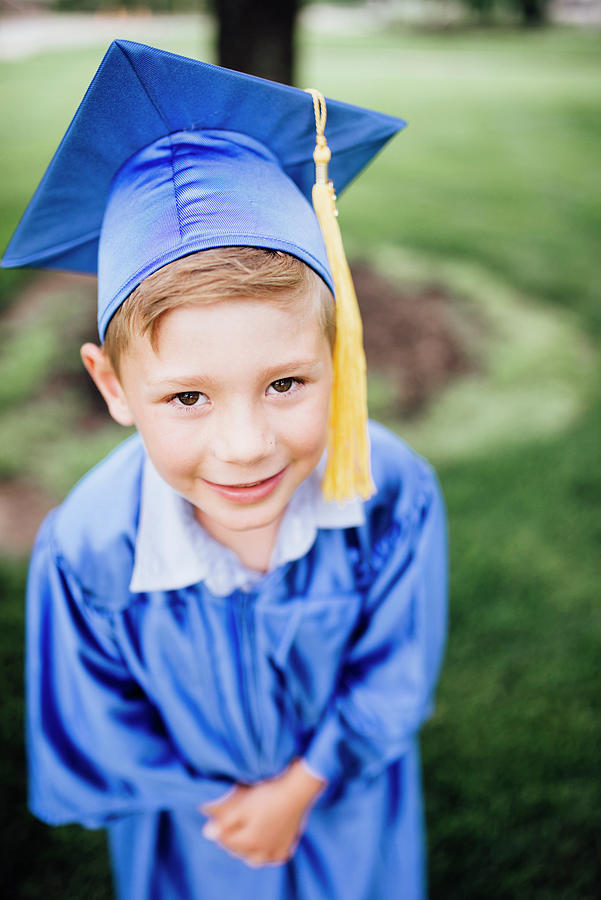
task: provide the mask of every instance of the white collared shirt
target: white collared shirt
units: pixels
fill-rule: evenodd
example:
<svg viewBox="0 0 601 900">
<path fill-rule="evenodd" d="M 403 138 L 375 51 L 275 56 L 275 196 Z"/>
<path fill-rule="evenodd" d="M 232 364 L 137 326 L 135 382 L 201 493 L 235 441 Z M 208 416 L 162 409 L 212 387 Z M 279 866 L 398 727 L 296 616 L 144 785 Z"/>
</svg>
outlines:
<svg viewBox="0 0 601 900">
<path fill-rule="evenodd" d="M 135 560 L 130 586 L 132 592 L 176 590 L 203 581 L 214 596 L 227 596 L 236 589 L 249 590 L 263 577 L 263 573 L 247 568 L 233 551 L 212 538 L 195 519 L 193 506 L 161 478 L 150 461 L 146 457 L 142 477 L 140 516 L 135 551 Z M 323 499 L 320 485 L 325 462 L 325 457 L 313 473 L 296 489 L 289 502 L 280 524 L 268 571 L 305 555 L 313 545 L 319 529 L 343 528 L 361 525 L 364 521 L 363 503 L 358 499 L 341 506 L 335 502 L 327 502 Z"/>
</svg>

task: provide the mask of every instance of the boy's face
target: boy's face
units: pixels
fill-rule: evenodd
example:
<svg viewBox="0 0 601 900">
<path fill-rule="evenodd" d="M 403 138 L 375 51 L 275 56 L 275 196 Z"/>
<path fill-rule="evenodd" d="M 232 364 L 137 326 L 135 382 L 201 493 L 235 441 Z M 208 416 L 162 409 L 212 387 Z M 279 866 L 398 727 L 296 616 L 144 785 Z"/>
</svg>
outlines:
<svg viewBox="0 0 601 900">
<path fill-rule="evenodd" d="M 230 300 L 208 305 L 180 307 L 164 315 L 157 328 L 156 353 L 147 337 L 135 337 L 121 363 L 121 387 L 131 416 L 141 434 L 150 457 L 161 477 L 196 507 L 198 520 L 214 535 L 227 543 L 227 533 L 265 527 L 278 521 L 296 487 L 314 470 L 326 446 L 332 374 L 331 348 L 318 319 L 315 300 L 309 294 L 284 305 L 272 300 Z"/>
</svg>

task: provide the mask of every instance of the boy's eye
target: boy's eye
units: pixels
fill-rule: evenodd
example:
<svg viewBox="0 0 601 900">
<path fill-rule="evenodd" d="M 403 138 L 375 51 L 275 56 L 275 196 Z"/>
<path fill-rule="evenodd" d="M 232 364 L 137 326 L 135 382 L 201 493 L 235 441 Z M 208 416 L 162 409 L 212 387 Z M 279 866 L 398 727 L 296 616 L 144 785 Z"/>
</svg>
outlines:
<svg viewBox="0 0 601 900">
<path fill-rule="evenodd" d="M 197 404 L 202 395 L 200 391 L 187 391 L 185 392 L 181 392 L 175 395 L 177 400 L 179 400 L 183 405 L 188 406 L 193 406 Z"/>
<path fill-rule="evenodd" d="M 283 393 L 288 392 L 291 388 L 293 386 L 294 380 L 293 378 L 287 378 L 283 379 L 279 379 L 271 383 L 271 388 L 272 386 L 276 392 Z"/>
</svg>

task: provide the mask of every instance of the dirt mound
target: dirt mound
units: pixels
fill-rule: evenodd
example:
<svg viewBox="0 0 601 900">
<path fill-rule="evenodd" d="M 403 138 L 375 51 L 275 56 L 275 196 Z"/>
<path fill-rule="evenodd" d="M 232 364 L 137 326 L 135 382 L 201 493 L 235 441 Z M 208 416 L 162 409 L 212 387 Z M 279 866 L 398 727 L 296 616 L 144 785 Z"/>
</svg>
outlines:
<svg viewBox="0 0 601 900">
<path fill-rule="evenodd" d="M 363 319 L 365 344 L 368 369 L 388 377 L 395 389 L 396 412 L 408 416 L 422 411 L 429 400 L 456 377 L 474 370 L 475 364 L 453 325 L 451 314 L 454 299 L 443 286 L 434 284 L 412 289 L 401 289 L 368 264 L 360 262 L 351 267 Z"/>
</svg>

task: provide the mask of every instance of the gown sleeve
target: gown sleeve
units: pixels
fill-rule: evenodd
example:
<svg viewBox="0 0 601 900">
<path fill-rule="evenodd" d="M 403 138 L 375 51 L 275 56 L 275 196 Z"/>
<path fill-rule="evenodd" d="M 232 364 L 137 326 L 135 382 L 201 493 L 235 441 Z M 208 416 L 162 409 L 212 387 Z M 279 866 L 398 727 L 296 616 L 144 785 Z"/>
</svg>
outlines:
<svg viewBox="0 0 601 900">
<path fill-rule="evenodd" d="M 337 687 L 327 710 L 303 756 L 307 770 L 327 780 L 327 795 L 335 794 L 340 783 L 346 779 L 376 776 L 390 764 L 405 754 L 421 725 L 432 712 L 432 702 L 445 644 L 447 612 L 447 539 L 445 509 L 438 484 L 432 475 L 428 500 L 415 505 L 410 517 L 399 508 L 395 510 L 394 523 L 385 542 L 388 546 L 382 566 L 375 564 L 366 592 L 361 623 L 349 648 L 338 678 Z"/>
<path fill-rule="evenodd" d="M 110 613 L 92 608 L 69 565 L 53 550 L 51 525 L 48 519 L 40 531 L 31 560 L 27 593 L 27 739 L 29 774 L 29 805 L 34 814 L 50 824 L 78 823 L 98 828 L 114 818 L 136 812 L 178 807 L 191 808 L 221 795 L 230 784 L 195 772 L 177 755 L 157 711 L 128 672 L 113 638 Z"/>
</svg>

